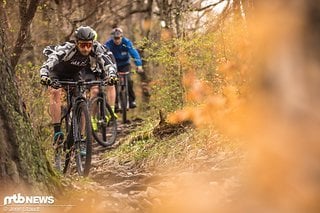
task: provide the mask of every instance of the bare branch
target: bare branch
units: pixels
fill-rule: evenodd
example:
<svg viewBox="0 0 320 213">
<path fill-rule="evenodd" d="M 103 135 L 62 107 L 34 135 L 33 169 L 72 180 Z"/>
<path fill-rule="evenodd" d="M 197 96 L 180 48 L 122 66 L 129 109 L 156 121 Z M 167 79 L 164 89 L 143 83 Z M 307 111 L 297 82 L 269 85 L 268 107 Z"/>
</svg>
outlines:
<svg viewBox="0 0 320 213">
<path fill-rule="evenodd" d="M 220 0 L 219 2 L 213 3 L 208 5 L 204 7 L 197 8 L 193 8 L 189 11 L 198 11 L 198 12 L 209 9 L 210 8 L 212 8 L 222 3 L 223 2 L 227 1 L 225 0 Z"/>
<path fill-rule="evenodd" d="M 15 66 L 16 66 L 21 55 L 23 50 L 23 46 L 25 43 L 29 33 L 29 28 L 32 21 L 34 17 L 38 5 L 40 0 L 31 0 L 28 7 L 27 8 L 25 4 L 26 2 L 22 0 L 19 2 L 23 5 L 19 5 L 20 13 L 20 18 L 21 20 L 19 33 L 11 56 L 11 63 L 14 71 Z"/>
<path fill-rule="evenodd" d="M 211 28 L 212 31 L 215 31 L 219 29 L 222 22 L 223 23 L 224 21 L 230 13 L 232 10 L 231 6 L 230 5 L 230 0 L 227 0 L 227 5 L 226 5 L 221 13 L 221 16 L 220 14 L 219 18 L 214 27 Z"/>
<path fill-rule="evenodd" d="M 72 20 L 73 24 L 76 24 L 84 21 L 88 19 L 94 15 L 97 11 L 98 9 L 98 7 L 99 6 L 95 7 L 93 11 L 86 16 L 81 19 L 73 20 L 73 22 Z"/>
</svg>

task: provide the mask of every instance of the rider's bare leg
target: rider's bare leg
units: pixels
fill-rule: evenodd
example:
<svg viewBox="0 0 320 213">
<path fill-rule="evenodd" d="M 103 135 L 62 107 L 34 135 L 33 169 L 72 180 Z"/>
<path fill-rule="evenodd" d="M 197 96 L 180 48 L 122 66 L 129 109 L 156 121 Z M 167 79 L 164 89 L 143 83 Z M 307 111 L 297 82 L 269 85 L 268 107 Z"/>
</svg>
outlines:
<svg viewBox="0 0 320 213">
<path fill-rule="evenodd" d="M 61 119 L 61 97 L 62 89 L 54 89 L 50 87 L 49 91 L 50 93 L 50 103 L 49 107 L 50 113 L 52 119 L 52 123 L 55 124 L 56 124 L 60 123 Z"/>
<path fill-rule="evenodd" d="M 106 87 L 107 93 L 106 91 L 108 99 L 109 100 L 107 100 L 112 109 L 114 110 L 115 103 L 116 97 L 116 91 L 115 86 L 108 86 Z"/>
<path fill-rule="evenodd" d="M 61 97 L 62 89 L 54 89 L 50 87 L 49 89 L 50 97 L 50 102 L 49 109 L 52 120 L 52 122 L 54 130 L 54 142 L 55 144 L 57 140 L 62 141 L 63 137 L 63 135 L 61 132 Z"/>
<path fill-rule="evenodd" d="M 91 100 L 95 98 L 95 96 L 96 98 L 99 92 L 99 88 L 96 84 L 94 87 L 93 85 L 90 89 L 90 98 Z M 97 106 L 95 105 L 96 106 L 92 106 L 91 109 L 91 115 L 95 115 L 97 112 Z"/>
</svg>

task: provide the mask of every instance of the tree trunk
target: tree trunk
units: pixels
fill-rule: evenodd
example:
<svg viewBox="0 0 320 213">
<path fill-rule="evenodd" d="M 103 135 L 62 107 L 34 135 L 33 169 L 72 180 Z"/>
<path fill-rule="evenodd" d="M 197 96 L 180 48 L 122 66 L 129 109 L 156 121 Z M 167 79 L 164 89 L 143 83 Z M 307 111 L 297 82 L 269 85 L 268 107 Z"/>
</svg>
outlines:
<svg viewBox="0 0 320 213">
<path fill-rule="evenodd" d="M 0 77 L 1 81 L 0 88 L 0 178 L 1 192 L 6 191 L 9 187 L 24 186 L 28 185 L 43 190 L 54 189 L 49 186 L 53 186 L 57 184 L 53 184 L 56 177 L 39 143 L 34 136 L 31 123 L 24 109 L 18 93 L 18 89 L 15 80 L 14 74 L 7 51 L 4 31 L 3 18 L 0 21 Z M 2 0 L 0 3 L 0 7 L 2 7 Z"/>
</svg>

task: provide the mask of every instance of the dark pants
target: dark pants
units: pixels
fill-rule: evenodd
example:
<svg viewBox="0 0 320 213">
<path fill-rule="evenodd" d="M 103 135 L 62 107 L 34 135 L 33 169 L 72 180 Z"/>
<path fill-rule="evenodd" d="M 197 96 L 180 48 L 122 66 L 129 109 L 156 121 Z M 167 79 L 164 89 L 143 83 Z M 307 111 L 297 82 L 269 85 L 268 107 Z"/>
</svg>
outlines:
<svg viewBox="0 0 320 213">
<path fill-rule="evenodd" d="M 121 66 L 118 67 L 118 71 L 121 72 L 128 72 L 128 71 L 130 72 L 128 76 L 128 88 L 129 102 L 131 103 L 135 101 L 136 97 L 136 96 L 133 89 L 133 82 L 131 78 L 131 74 L 133 74 L 129 71 L 131 71 L 131 68 L 130 63 L 129 65 Z"/>
</svg>

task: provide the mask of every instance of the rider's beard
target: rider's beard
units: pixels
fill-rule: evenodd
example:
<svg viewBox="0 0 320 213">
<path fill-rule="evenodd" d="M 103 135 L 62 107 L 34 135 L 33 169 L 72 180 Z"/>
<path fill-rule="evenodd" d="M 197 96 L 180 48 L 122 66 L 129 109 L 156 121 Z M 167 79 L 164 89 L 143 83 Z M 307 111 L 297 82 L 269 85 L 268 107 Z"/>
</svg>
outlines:
<svg viewBox="0 0 320 213">
<path fill-rule="evenodd" d="M 87 56 L 90 54 L 91 48 L 90 50 L 86 49 L 84 50 L 79 50 L 82 55 Z"/>
</svg>

